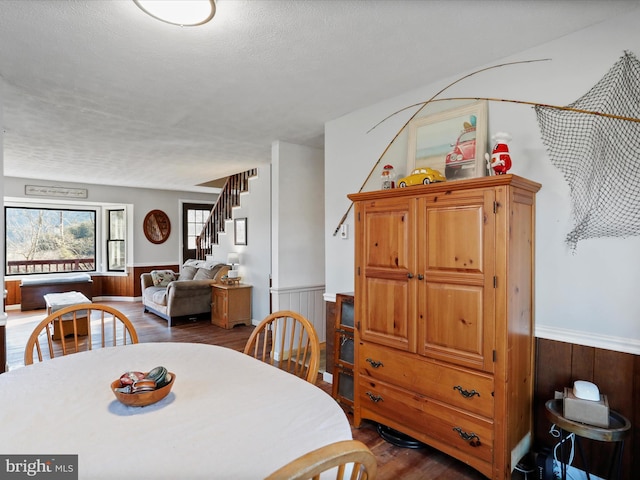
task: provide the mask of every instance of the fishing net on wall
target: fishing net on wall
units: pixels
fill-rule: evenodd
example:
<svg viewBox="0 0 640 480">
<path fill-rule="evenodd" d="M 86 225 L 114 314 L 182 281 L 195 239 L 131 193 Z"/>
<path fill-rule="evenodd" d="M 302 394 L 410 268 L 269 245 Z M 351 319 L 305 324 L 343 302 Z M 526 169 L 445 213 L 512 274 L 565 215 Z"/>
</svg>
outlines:
<svg viewBox="0 0 640 480">
<path fill-rule="evenodd" d="M 567 244 L 574 250 L 580 240 L 602 237 L 622 237 L 640 235 L 640 122 L 538 105 L 535 108 L 544 143 L 548 150 L 551 161 L 563 174 L 570 187 L 575 228 L 567 235 Z M 636 119 L 640 118 L 640 62 L 633 54 L 626 52 L 604 77 L 583 96 L 568 107 L 574 109 Z"/>
</svg>

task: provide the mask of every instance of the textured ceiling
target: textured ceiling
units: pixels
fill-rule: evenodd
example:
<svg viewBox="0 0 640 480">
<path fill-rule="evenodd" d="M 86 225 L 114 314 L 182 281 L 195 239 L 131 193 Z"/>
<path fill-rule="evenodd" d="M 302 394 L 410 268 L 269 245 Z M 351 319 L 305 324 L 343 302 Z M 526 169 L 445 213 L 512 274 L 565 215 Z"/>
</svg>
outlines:
<svg viewBox="0 0 640 480">
<path fill-rule="evenodd" d="M 322 148 L 324 123 L 352 111 L 560 37 L 638 7 L 637 1 L 593 0 L 518 1 L 286 0 L 218 0 L 215 18 L 205 26 L 182 28 L 153 20 L 128 0 L 0 0 L 0 100 L 4 108 L 4 175 L 61 182 L 67 181 L 192 191 L 211 191 L 200 184 L 270 162 L 272 140 L 279 140 Z"/>
</svg>

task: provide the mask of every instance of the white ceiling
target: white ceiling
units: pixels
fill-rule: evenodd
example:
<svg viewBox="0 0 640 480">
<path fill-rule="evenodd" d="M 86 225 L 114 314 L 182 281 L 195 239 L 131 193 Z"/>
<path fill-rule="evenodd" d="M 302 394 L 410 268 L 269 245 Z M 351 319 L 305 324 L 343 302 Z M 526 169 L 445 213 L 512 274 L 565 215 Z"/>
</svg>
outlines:
<svg viewBox="0 0 640 480">
<path fill-rule="evenodd" d="M 0 101 L 4 106 L 4 175 L 47 180 L 54 184 L 73 182 L 210 192 L 199 184 L 270 162 L 272 140 L 278 140 L 323 148 L 324 123 L 355 110 L 563 36 L 638 7 L 638 0 L 527 0 L 422 0 L 218 0 L 216 17 L 205 26 L 180 28 L 147 17 L 131 0 L 0 0 Z"/>
</svg>

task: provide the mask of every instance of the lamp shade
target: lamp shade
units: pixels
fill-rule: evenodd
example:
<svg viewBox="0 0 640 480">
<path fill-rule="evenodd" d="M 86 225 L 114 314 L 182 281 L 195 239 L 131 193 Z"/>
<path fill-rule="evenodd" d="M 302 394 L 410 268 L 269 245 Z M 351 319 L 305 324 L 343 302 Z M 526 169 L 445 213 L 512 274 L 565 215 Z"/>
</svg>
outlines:
<svg viewBox="0 0 640 480">
<path fill-rule="evenodd" d="M 229 253 L 227 257 L 227 264 L 232 265 L 239 264 L 239 255 L 236 253 Z"/>
</svg>

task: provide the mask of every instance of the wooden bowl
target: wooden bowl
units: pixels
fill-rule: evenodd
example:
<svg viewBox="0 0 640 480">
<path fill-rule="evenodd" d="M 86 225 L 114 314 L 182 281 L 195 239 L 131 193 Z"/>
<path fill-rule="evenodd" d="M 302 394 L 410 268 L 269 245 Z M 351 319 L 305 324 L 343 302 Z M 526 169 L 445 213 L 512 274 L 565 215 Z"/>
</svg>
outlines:
<svg viewBox="0 0 640 480">
<path fill-rule="evenodd" d="M 131 393 L 124 393 L 116 391 L 116 389 L 121 387 L 120 378 L 111 383 L 111 389 L 118 400 L 125 405 L 136 407 L 143 407 L 157 402 L 166 397 L 170 392 L 176 377 L 172 371 L 167 374 L 171 375 L 171 379 L 168 384 L 158 389 L 149 392 Z"/>
</svg>

